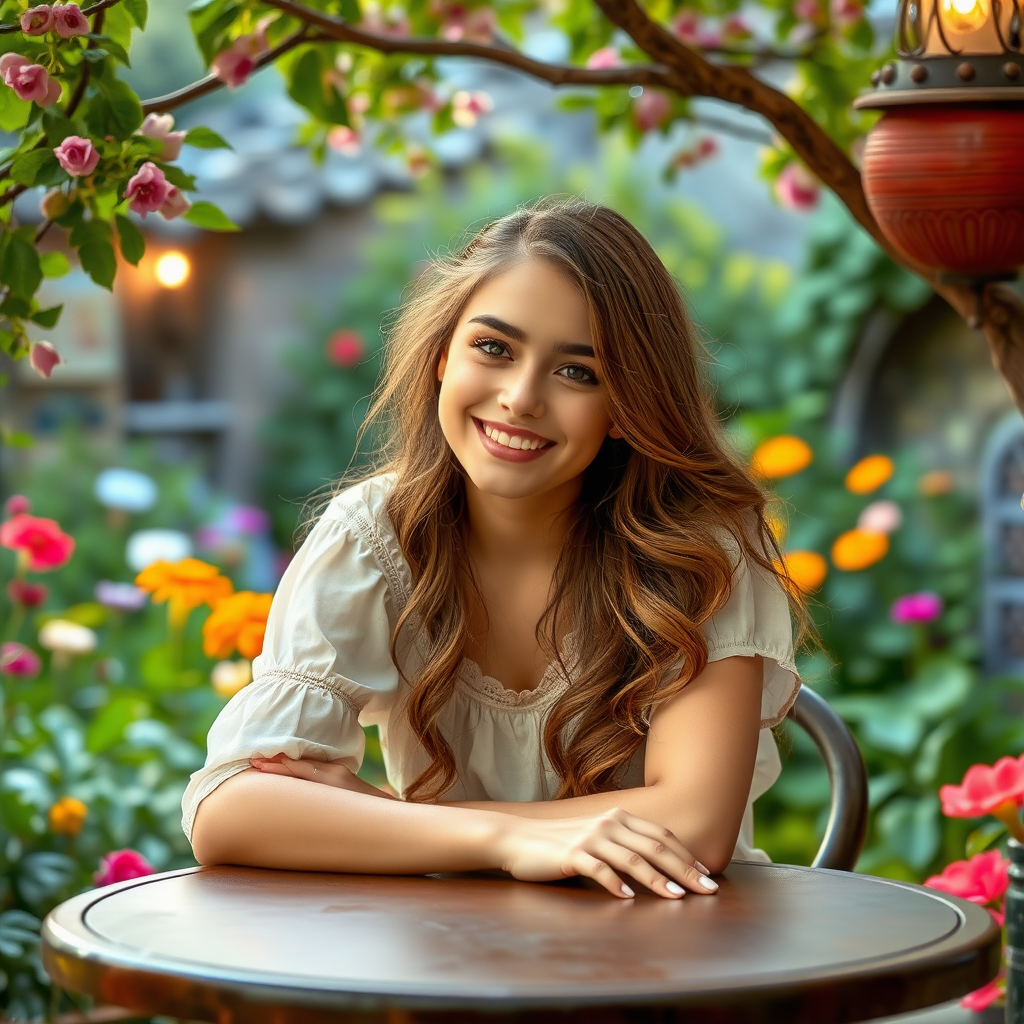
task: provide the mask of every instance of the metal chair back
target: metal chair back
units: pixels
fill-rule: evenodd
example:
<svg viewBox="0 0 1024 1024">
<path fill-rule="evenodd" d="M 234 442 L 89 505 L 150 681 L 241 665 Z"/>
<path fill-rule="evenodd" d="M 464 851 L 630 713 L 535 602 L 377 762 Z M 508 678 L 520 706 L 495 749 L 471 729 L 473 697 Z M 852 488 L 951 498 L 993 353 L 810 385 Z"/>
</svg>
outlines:
<svg viewBox="0 0 1024 1024">
<path fill-rule="evenodd" d="M 863 846 L 867 826 L 868 798 L 866 768 L 853 736 L 846 724 L 822 697 L 807 687 L 802 687 L 788 716 L 808 733 L 822 754 L 829 776 L 831 791 L 831 808 L 824 836 L 811 866 L 852 871 Z"/>
</svg>

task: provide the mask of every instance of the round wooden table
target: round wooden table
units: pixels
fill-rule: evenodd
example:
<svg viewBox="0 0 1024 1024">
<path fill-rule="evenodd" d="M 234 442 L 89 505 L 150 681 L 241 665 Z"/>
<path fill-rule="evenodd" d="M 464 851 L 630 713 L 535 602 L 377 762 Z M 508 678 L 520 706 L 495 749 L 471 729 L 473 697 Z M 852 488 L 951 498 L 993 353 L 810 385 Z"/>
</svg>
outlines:
<svg viewBox="0 0 1024 1024">
<path fill-rule="evenodd" d="M 599 1024 L 682 1021 L 842 1023 L 911 1010 L 960 996 L 994 978 L 1000 963 L 1000 930 L 983 908 L 933 890 L 856 874 L 792 866 L 733 863 L 723 875 L 718 895 L 671 901 L 645 894 L 626 902 L 582 883 L 534 884 L 483 876 L 396 877 L 289 872 L 233 867 L 195 868 L 151 876 L 83 894 L 57 907 L 43 923 L 43 961 L 56 985 L 144 1013 L 233 1024 L 366 1024 L 370 1021 L 503 1024 L 494 1015 L 521 1021 Z"/>
</svg>

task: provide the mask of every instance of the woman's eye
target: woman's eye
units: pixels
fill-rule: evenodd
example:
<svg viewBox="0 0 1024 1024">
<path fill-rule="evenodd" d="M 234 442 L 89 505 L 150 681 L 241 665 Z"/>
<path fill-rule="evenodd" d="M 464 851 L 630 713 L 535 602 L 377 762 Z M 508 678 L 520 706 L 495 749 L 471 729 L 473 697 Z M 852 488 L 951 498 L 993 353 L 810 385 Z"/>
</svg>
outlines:
<svg viewBox="0 0 1024 1024">
<path fill-rule="evenodd" d="M 483 351 L 486 355 L 497 356 L 504 355 L 506 347 L 504 343 L 491 339 L 484 338 L 474 342 L 473 347 Z M 491 350 L 496 349 L 496 351 Z"/>
<path fill-rule="evenodd" d="M 598 382 L 596 377 L 592 370 L 587 367 L 580 365 L 573 365 L 562 368 L 567 378 L 574 382 L 588 384 L 597 384 Z"/>
</svg>

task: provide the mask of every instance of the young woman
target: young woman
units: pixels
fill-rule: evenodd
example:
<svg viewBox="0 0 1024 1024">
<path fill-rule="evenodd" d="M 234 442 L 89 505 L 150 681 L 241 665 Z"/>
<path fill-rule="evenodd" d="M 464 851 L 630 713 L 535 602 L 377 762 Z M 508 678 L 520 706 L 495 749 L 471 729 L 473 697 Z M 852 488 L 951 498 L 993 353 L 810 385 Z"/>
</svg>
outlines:
<svg viewBox="0 0 1024 1024">
<path fill-rule="evenodd" d="M 766 521 L 766 496 L 725 443 L 702 372 L 700 349 L 673 280 L 644 237 L 612 210 L 578 200 L 548 199 L 492 223 L 422 277 L 389 334 L 383 383 L 369 418 L 385 439 L 373 474 L 336 491 L 282 577 L 251 683 L 228 702 L 209 732 L 209 757 L 183 795 L 184 827 L 199 862 L 347 872 L 400 873 L 502 869 L 525 881 L 588 875 L 614 895 L 629 899 L 635 882 L 668 899 L 718 889 L 711 877 L 733 858 L 768 859 L 753 847 L 752 802 L 774 782 L 781 770 L 772 732 L 797 696 L 791 610 L 804 619 Z M 392 797 L 358 779 L 366 724 L 378 724 Z"/>
</svg>

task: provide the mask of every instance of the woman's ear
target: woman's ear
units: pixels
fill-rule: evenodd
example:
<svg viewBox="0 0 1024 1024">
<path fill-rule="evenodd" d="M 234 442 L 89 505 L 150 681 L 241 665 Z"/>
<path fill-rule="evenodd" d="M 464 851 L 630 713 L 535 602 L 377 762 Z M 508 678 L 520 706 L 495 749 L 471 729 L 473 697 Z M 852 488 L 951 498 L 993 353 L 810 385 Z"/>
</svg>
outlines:
<svg viewBox="0 0 1024 1024">
<path fill-rule="evenodd" d="M 448 350 L 447 346 L 442 353 L 437 368 L 437 379 L 439 383 L 442 382 L 448 358 Z"/>
<path fill-rule="evenodd" d="M 622 431 L 614 424 L 609 431 L 608 436 L 614 439 L 621 439 L 623 435 Z"/>
</svg>

